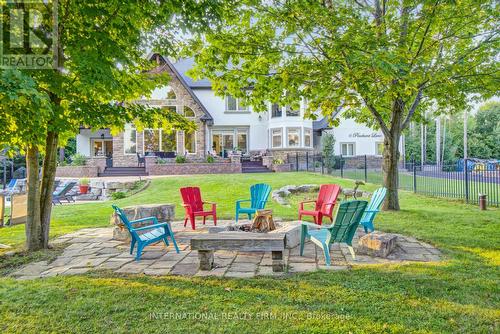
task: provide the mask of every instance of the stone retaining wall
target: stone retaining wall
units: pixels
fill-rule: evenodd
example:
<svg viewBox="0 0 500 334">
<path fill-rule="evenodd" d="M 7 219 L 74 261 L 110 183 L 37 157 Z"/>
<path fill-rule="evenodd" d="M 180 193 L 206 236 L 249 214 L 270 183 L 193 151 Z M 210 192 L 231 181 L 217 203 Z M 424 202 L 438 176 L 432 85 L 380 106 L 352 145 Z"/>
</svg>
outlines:
<svg viewBox="0 0 500 334">
<path fill-rule="evenodd" d="M 146 165 L 146 171 L 151 175 L 179 175 L 202 174 L 217 174 L 238 173 L 242 173 L 242 167 L 241 163 L 169 163 L 165 164 L 158 164 Z"/>
<path fill-rule="evenodd" d="M 85 177 L 89 178 L 90 177 L 97 177 L 99 172 L 99 167 L 95 166 L 58 166 L 56 170 L 56 177 L 82 178 Z"/>
</svg>

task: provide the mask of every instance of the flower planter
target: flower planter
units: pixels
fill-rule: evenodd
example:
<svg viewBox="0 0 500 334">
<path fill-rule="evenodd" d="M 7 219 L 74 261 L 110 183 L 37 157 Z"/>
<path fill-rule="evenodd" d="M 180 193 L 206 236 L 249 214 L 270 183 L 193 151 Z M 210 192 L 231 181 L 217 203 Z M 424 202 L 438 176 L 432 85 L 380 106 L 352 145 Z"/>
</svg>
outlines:
<svg viewBox="0 0 500 334">
<path fill-rule="evenodd" d="M 89 185 L 79 185 L 79 188 L 80 194 L 87 194 L 87 193 L 89 189 Z"/>
</svg>

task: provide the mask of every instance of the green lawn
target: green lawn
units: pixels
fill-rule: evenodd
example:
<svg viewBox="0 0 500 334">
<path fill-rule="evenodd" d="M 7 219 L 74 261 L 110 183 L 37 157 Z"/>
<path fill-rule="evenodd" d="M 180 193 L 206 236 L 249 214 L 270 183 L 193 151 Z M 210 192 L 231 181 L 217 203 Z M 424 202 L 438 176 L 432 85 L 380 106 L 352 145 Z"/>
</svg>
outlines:
<svg viewBox="0 0 500 334">
<path fill-rule="evenodd" d="M 0 331 L 25 333 L 64 332 L 233 333 L 259 332 L 266 333 L 303 332 L 332 333 L 429 332 L 498 333 L 499 306 L 500 248 L 500 209 L 479 212 L 476 206 L 401 192 L 402 212 L 384 212 L 379 215 L 376 225 L 378 229 L 411 235 L 435 245 L 444 252 L 445 261 L 432 264 L 412 264 L 377 267 L 361 267 L 347 271 L 305 273 L 284 278 L 234 279 L 170 277 L 119 276 L 101 272 L 82 276 L 60 277 L 31 281 L 17 281 L 0 277 Z M 353 181 L 306 173 L 196 176 L 156 179 L 146 191 L 129 198 L 115 202 L 122 206 L 140 203 L 171 202 L 179 204 L 178 187 L 188 185 L 201 185 L 205 199 L 218 202 L 219 216 L 227 218 L 233 216 L 234 200 L 246 197 L 249 185 L 256 182 L 267 182 L 275 188 L 288 184 L 335 182 L 350 187 Z M 111 212 L 109 203 L 56 207 L 51 234 L 57 235 L 88 226 L 106 226 Z M 24 231 L 22 226 L 0 229 L 0 242 L 18 245 L 23 242 Z M 271 203 L 277 217 L 296 218 L 296 204 L 301 198 L 293 197 L 291 209 Z M 376 186 L 368 185 L 364 189 L 373 190 Z"/>
</svg>

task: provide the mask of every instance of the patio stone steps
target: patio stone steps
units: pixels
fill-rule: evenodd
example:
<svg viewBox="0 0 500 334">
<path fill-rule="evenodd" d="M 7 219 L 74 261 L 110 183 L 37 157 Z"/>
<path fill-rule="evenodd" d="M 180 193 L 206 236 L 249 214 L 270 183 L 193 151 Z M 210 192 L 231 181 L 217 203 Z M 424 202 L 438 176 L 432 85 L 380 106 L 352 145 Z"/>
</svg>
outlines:
<svg viewBox="0 0 500 334">
<path fill-rule="evenodd" d="M 243 161 L 242 164 L 242 173 L 261 173 L 272 172 L 268 168 L 262 165 L 262 162 L 258 161 Z"/>
<path fill-rule="evenodd" d="M 99 177 L 120 176 L 148 176 L 149 174 L 145 171 L 145 167 L 106 167 L 104 171 L 103 172 L 98 174 Z"/>
</svg>

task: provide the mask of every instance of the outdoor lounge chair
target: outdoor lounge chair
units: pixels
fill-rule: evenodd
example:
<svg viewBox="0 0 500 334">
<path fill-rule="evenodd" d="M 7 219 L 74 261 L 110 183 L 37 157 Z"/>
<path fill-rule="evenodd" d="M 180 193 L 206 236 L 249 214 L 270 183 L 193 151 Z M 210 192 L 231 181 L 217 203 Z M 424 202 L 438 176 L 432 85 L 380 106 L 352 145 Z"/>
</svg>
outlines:
<svg viewBox="0 0 500 334">
<path fill-rule="evenodd" d="M 327 267 L 331 264 L 330 253 L 330 245 L 335 242 L 340 243 L 346 243 L 354 260 L 355 258 L 355 254 L 352 245 L 352 241 L 361 218 L 369 202 L 365 201 L 353 200 L 355 201 L 345 201 L 341 203 L 334 224 L 319 226 L 315 224 L 306 222 L 302 222 L 301 231 L 301 237 L 300 254 L 302 257 L 306 240 L 309 239 L 323 250 Z"/>
<path fill-rule="evenodd" d="M 1 190 L 0 192 L 4 194 L 10 195 L 13 193 L 14 193 L 16 186 L 18 182 L 18 179 L 14 178 L 10 180 L 5 189 Z"/>
<path fill-rule="evenodd" d="M 145 162 L 146 164 L 145 158 L 146 157 L 142 156 L 138 153 L 137 152 L 138 166 L 139 167 L 141 167 L 142 164 L 142 167 L 145 167 Z"/>
<path fill-rule="evenodd" d="M 324 216 L 329 217 L 331 222 L 333 222 L 333 210 L 336 202 L 341 190 L 341 186 L 334 184 L 326 184 L 320 186 L 319 194 L 316 200 L 306 201 L 301 202 L 299 208 L 299 220 L 301 220 L 303 216 L 312 216 L 314 220 L 314 223 L 321 225 Z M 314 209 L 310 210 L 305 209 L 303 205 L 307 203 L 315 203 Z"/>
<path fill-rule="evenodd" d="M 169 244 L 167 237 L 171 237 L 170 238 L 177 253 L 179 253 L 179 249 L 175 240 L 173 232 L 167 222 L 159 223 L 156 217 L 148 217 L 135 220 L 129 221 L 124 211 L 115 205 L 112 206 L 115 212 L 128 230 L 131 236 L 131 241 L 130 254 L 132 254 L 136 243 L 137 245 L 137 251 L 135 260 L 140 260 L 144 247 L 162 240 L 167 247 Z M 153 224 L 140 227 L 135 227 L 137 224 L 142 225 L 150 220 Z"/>
<path fill-rule="evenodd" d="M 75 202 L 73 196 L 69 194 L 69 193 L 76 184 L 76 182 L 69 182 L 63 186 L 60 190 L 56 191 L 53 192 L 52 203 L 55 204 L 62 204 L 61 200 L 65 200 L 69 203 L 71 202 Z"/>
<path fill-rule="evenodd" d="M 241 214 L 248 214 L 248 219 L 252 219 L 252 214 L 255 214 L 256 211 L 264 209 L 269 196 L 271 191 L 271 186 L 264 184 L 254 184 L 250 188 L 251 199 L 243 200 L 236 200 L 236 222 L 238 222 L 239 216 Z M 250 207 L 241 207 L 241 203 L 250 201 Z"/>
<path fill-rule="evenodd" d="M 361 219 L 360 224 L 363 226 L 366 233 L 374 231 L 374 227 L 373 222 L 376 215 L 380 210 L 380 208 L 385 198 L 387 189 L 384 187 L 378 189 L 374 192 L 368 205 Z"/>
<path fill-rule="evenodd" d="M 199 216 L 203 217 L 203 224 L 205 224 L 207 216 L 213 216 L 214 224 L 215 226 L 217 222 L 216 211 L 216 204 L 209 202 L 204 202 L 201 197 L 200 187 L 186 187 L 180 189 L 181 194 L 183 201 L 183 206 L 185 209 L 185 215 L 184 226 L 186 226 L 189 218 L 193 231 L 196 228 L 195 223 L 195 218 Z M 204 204 L 211 204 L 211 209 L 207 211 L 204 210 Z"/>
</svg>

